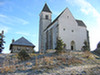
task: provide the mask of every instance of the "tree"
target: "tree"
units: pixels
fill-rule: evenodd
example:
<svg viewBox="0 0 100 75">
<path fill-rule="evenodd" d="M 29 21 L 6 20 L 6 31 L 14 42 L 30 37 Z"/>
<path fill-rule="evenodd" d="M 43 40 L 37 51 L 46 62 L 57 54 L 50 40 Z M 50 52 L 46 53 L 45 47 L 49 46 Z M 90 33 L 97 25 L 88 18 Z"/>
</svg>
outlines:
<svg viewBox="0 0 100 75">
<path fill-rule="evenodd" d="M 4 32 L 3 30 L 1 34 L 0 32 L 0 54 L 4 48 L 5 47 L 3 47 L 5 42 L 3 38 L 4 38 Z"/>
<path fill-rule="evenodd" d="M 61 39 L 59 38 L 58 37 L 57 44 L 57 45 L 55 49 L 58 50 L 55 52 L 59 53 L 63 51 L 64 49 L 64 45 L 65 45 Z"/>
<path fill-rule="evenodd" d="M 83 51 L 90 51 L 89 46 L 87 41 L 84 41 Z"/>
</svg>

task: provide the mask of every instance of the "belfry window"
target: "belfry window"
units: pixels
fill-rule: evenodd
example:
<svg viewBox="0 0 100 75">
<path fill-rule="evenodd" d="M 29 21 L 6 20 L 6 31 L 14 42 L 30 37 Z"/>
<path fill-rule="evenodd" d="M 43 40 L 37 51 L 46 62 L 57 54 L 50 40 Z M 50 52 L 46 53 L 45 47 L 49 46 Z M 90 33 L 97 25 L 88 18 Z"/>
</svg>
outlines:
<svg viewBox="0 0 100 75">
<path fill-rule="evenodd" d="M 46 14 L 45 19 L 48 19 L 48 15 L 47 16 Z"/>
</svg>

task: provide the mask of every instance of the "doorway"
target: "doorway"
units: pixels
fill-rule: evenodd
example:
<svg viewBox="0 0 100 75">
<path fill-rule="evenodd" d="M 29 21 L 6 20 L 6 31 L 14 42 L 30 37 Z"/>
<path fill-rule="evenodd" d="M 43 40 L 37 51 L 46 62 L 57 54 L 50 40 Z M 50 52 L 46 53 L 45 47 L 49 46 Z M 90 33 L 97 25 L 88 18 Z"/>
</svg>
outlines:
<svg viewBox="0 0 100 75">
<path fill-rule="evenodd" d="M 75 50 L 75 42 L 73 41 L 71 41 L 71 50 Z"/>
</svg>

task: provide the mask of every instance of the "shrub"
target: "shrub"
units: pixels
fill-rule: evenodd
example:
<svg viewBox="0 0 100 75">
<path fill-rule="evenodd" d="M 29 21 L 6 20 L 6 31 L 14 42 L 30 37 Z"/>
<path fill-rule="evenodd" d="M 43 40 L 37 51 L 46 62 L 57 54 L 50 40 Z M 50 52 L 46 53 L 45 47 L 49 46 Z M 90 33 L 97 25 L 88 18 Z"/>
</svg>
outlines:
<svg viewBox="0 0 100 75">
<path fill-rule="evenodd" d="M 97 45 L 97 48 L 100 48 L 100 41 Z"/>
<path fill-rule="evenodd" d="M 84 41 L 83 51 L 90 51 L 89 46 L 87 41 Z"/>
<path fill-rule="evenodd" d="M 0 54 L 4 48 L 3 46 L 5 42 L 4 39 L 4 32 L 3 30 L 1 34 L 0 32 Z"/>
<path fill-rule="evenodd" d="M 26 60 L 30 59 L 30 57 L 26 51 L 25 50 L 21 50 L 18 54 L 18 59 L 23 60 L 21 61 Z"/>
<path fill-rule="evenodd" d="M 55 47 L 57 53 L 59 53 L 63 51 L 64 49 L 65 44 L 63 42 L 60 38 L 58 38 L 57 43 L 56 49 Z"/>
</svg>

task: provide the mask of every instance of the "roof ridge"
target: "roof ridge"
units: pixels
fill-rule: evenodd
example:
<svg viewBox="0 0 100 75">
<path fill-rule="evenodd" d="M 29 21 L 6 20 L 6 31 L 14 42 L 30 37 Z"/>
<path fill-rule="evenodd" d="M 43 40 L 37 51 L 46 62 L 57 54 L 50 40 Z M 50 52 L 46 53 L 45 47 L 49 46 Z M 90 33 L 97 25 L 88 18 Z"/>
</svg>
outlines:
<svg viewBox="0 0 100 75">
<path fill-rule="evenodd" d="M 32 43 L 25 38 L 23 37 L 20 38 L 11 44 L 18 45 L 23 45 L 34 46 Z"/>
<path fill-rule="evenodd" d="M 86 27 L 85 23 L 81 20 L 75 19 L 79 27 L 80 26 Z"/>
</svg>

